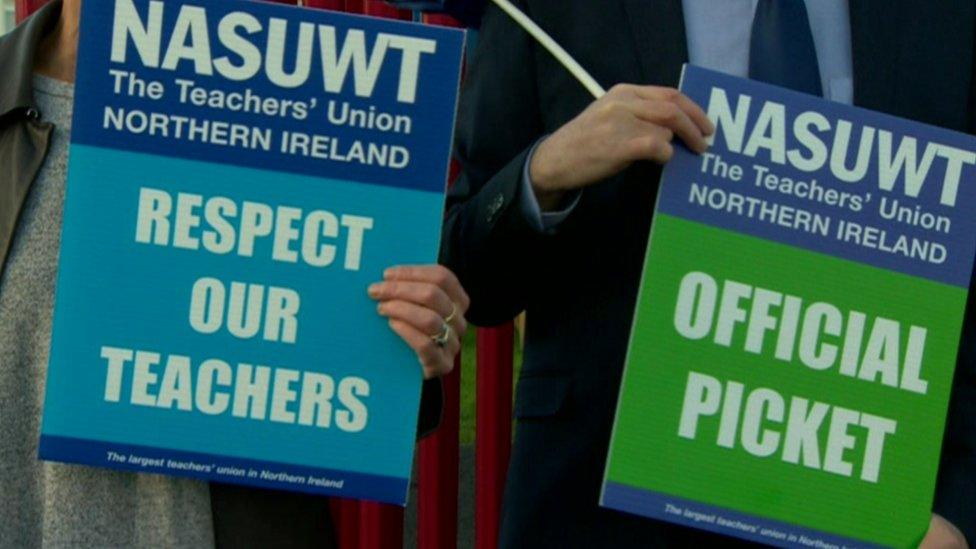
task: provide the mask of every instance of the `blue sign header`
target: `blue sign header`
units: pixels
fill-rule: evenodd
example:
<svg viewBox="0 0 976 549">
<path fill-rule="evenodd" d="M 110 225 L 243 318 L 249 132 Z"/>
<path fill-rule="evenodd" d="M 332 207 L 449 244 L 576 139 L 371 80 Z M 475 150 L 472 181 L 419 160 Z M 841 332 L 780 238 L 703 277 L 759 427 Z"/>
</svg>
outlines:
<svg viewBox="0 0 976 549">
<path fill-rule="evenodd" d="M 155 0 L 114 0 L 85 6 L 87 20 L 99 22 L 99 39 L 90 41 L 79 59 L 77 88 L 86 90 L 87 104 L 75 113 L 75 143 L 157 154 L 246 166 L 440 192 L 446 187 L 447 170 L 442 160 L 449 154 L 454 118 L 454 102 L 443 99 L 457 94 L 465 33 L 459 30 L 264 3 L 216 0 L 178 2 Z"/>
<path fill-rule="evenodd" d="M 976 218 L 968 214 L 976 204 L 976 153 L 970 136 L 820 99 L 800 93 L 686 65 L 681 90 L 706 110 L 716 126 L 716 147 L 703 155 L 676 154 L 667 169 L 699 174 L 686 187 L 661 193 L 659 211 L 747 234 L 968 289 L 976 245 Z"/>
</svg>

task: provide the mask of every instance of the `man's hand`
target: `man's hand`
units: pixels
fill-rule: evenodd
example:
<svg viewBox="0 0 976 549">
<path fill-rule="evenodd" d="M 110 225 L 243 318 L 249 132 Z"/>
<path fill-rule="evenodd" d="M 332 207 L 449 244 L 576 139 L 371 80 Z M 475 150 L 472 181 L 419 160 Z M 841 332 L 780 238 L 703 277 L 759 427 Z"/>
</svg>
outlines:
<svg viewBox="0 0 976 549">
<path fill-rule="evenodd" d="M 470 299 L 453 273 L 445 267 L 437 265 L 421 266 L 404 266 L 387 269 L 384 274 L 384 281 L 371 285 L 368 290 L 369 296 L 378 301 L 378 313 L 389 319 L 389 326 L 416 352 L 426 379 L 442 376 L 451 372 L 454 366 L 454 360 L 461 348 L 461 340 L 468 326 L 464 316 L 470 304 Z"/>
<path fill-rule="evenodd" d="M 928 532 L 920 545 L 920 549 L 969 549 L 966 540 L 961 532 L 949 522 L 937 514 L 933 514 Z"/>
<path fill-rule="evenodd" d="M 706 137 L 714 132 L 714 127 L 701 108 L 676 89 L 652 86 L 617 85 L 578 116 L 540 143 L 533 156 L 529 168 L 534 191 L 543 210 L 551 210 L 558 204 L 564 192 L 587 186 L 617 174 L 636 161 L 649 160 L 661 163 L 667 162 L 673 154 L 672 140 L 676 135 L 692 150 L 701 153 L 707 149 Z"/>
</svg>

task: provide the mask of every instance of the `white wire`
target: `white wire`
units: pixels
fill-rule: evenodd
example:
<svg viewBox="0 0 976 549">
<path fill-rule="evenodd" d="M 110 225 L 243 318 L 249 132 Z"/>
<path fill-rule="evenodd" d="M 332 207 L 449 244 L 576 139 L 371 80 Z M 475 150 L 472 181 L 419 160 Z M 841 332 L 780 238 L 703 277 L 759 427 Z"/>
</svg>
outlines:
<svg viewBox="0 0 976 549">
<path fill-rule="evenodd" d="M 557 42 L 531 19 L 508 0 L 492 0 L 497 6 L 505 12 L 518 24 L 544 47 L 597 99 L 606 94 L 604 88 Z"/>
</svg>

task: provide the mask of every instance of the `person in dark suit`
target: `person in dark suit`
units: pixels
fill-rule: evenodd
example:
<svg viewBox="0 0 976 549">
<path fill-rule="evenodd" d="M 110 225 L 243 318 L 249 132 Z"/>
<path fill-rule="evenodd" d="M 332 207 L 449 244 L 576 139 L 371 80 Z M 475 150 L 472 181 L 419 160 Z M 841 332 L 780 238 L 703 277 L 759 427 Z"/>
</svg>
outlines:
<svg viewBox="0 0 976 549">
<path fill-rule="evenodd" d="M 441 259 L 456 272 L 473 299 L 468 318 L 477 325 L 495 325 L 527 311 L 524 360 L 515 402 L 516 433 L 504 504 L 501 543 L 502 547 L 648 547 L 733 542 L 707 534 L 599 508 L 597 502 L 661 167 L 672 156 L 675 138 L 694 151 L 703 151 L 712 128 L 701 109 L 675 90 L 683 62 L 772 82 L 834 100 L 960 131 L 976 132 L 974 57 L 976 3 L 968 0 L 917 3 L 906 0 L 567 0 L 521 0 L 516 2 L 611 91 L 596 102 L 557 62 L 498 9 L 489 6 L 462 96 L 456 152 L 464 170 L 450 196 Z M 931 526 L 923 546 L 963 547 L 976 536 L 976 315 L 970 302 L 955 381 Z"/>
</svg>

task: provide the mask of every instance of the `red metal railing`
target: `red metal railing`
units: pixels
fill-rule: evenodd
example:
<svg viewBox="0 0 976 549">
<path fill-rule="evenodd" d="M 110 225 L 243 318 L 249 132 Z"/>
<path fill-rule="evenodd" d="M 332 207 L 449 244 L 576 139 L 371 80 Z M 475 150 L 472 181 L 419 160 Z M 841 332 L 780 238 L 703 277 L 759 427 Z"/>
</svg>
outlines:
<svg viewBox="0 0 976 549">
<path fill-rule="evenodd" d="M 46 3 L 47 0 L 15 0 L 15 9 L 16 17 L 18 22 L 41 6 Z"/>
<path fill-rule="evenodd" d="M 498 532 L 500 524 L 501 506 L 511 449 L 511 433 L 513 374 L 513 354 L 514 326 L 510 323 L 504 326 L 479 330 L 478 337 L 477 374 L 476 485 L 476 549 L 495 549 L 498 545 Z"/>
<path fill-rule="evenodd" d="M 476 549 L 492 549 L 497 547 L 501 505 L 511 446 L 513 326 L 509 325 L 478 330 L 477 375 L 476 486 Z M 458 525 L 459 421 L 460 413 L 460 372 L 458 368 L 444 381 L 445 403 L 443 421 L 439 431 L 419 443 L 418 456 L 419 462 L 418 533 L 417 546 L 422 549 L 453 549 L 457 547 Z M 343 549 L 399 549 L 403 544 L 404 514 L 400 507 L 367 502 L 335 499 L 332 506 L 340 544 Z M 378 0 L 307 0 L 303 3 L 310 7 L 405 20 L 413 19 L 413 13 L 392 8 Z M 48 0 L 15 0 L 18 22 Z M 450 17 L 429 15 L 423 18 L 426 24 L 458 26 Z M 280 3 L 295 4 L 297 0 L 269 0 Z"/>
</svg>

